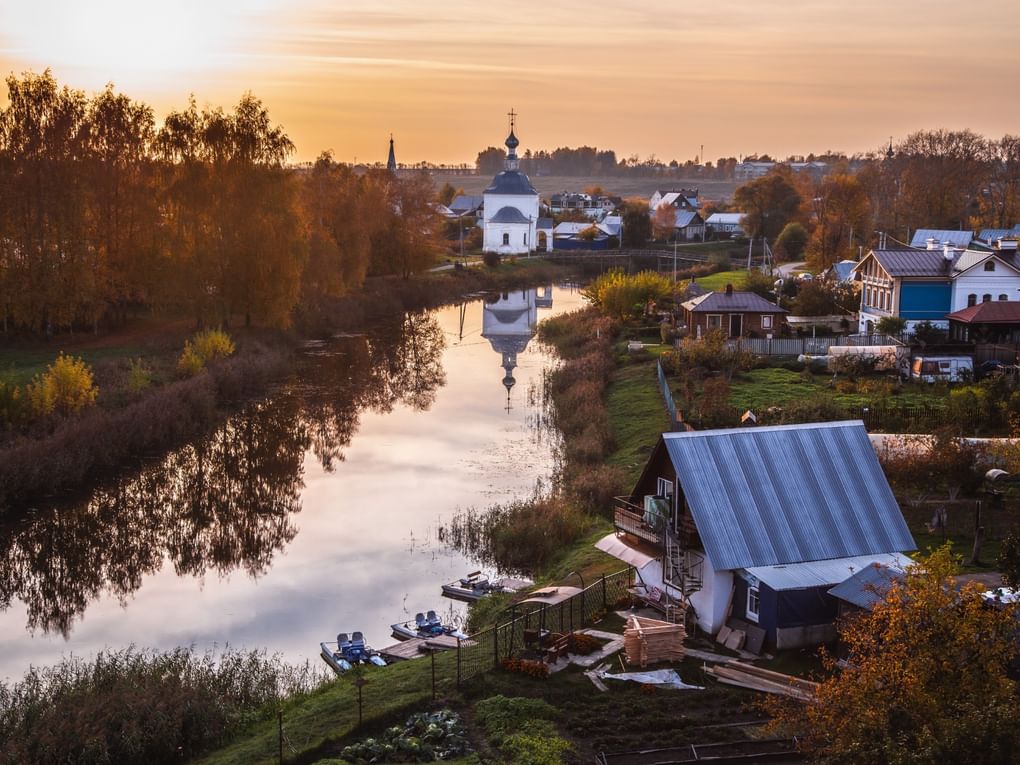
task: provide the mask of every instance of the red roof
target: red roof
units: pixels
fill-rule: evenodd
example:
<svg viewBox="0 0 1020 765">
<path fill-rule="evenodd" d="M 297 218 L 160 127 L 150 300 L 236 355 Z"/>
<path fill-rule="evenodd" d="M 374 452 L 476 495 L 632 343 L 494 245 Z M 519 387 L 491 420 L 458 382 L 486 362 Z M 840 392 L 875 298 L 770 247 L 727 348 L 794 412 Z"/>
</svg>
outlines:
<svg viewBox="0 0 1020 765">
<path fill-rule="evenodd" d="M 968 324 L 1020 324 L 1020 301 L 988 301 L 948 314 L 947 319 Z"/>
</svg>

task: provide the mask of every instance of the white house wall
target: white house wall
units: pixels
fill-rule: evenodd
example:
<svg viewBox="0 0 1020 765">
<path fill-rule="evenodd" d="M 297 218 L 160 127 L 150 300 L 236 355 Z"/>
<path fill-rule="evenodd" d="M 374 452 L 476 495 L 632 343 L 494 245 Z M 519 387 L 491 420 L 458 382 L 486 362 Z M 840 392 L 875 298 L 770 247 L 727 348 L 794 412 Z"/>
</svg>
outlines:
<svg viewBox="0 0 1020 765">
<path fill-rule="evenodd" d="M 951 301 L 951 313 L 968 307 L 968 295 L 972 294 L 976 295 L 976 302 L 981 303 L 983 294 L 990 294 L 992 301 L 997 301 L 1000 294 L 1006 294 L 1009 301 L 1020 300 L 1020 275 L 1000 263 L 996 263 L 996 272 L 985 272 L 980 264 L 970 271 L 960 275 L 954 280 Z"/>
<path fill-rule="evenodd" d="M 703 587 L 689 598 L 696 614 L 698 627 L 709 634 L 716 634 L 727 619 L 733 585 L 733 575 L 731 570 L 717 571 L 713 568 L 706 555 L 703 564 Z M 679 599 L 681 595 L 678 589 L 663 582 L 661 563 L 657 571 L 659 584 L 672 596 Z"/>
</svg>

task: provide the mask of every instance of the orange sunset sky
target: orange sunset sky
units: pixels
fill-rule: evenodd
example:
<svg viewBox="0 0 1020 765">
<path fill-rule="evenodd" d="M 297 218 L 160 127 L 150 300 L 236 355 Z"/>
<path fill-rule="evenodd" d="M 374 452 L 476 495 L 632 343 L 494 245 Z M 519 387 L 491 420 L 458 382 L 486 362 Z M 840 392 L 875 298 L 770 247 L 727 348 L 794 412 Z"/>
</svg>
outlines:
<svg viewBox="0 0 1020 765">
<path fill-rule="evenodd" d="M 672 0 L 610 4 L 569 0 L 538 2 L 275 0 L 3 0 L 0 4 L 0 71 L 7 74 L 50 67 L 60 83 L 92 92 L 112 81 L 122 91 L 153 106 L 158 116 L 185 105 L 191 92 L 201 104 L 231 106 L 246 89 L 258 95 L 297 145 L 296 160 L 310 159 L 330 148 L 340 160 L 384 161 L 389 132 L 395 133 L 399 161 L 472 162 L 480 148 L 502 144 L 509 107 L 518 110 L 521 150 L 586 144 L 615 149 L 618 155 L 693 160 L 703 143 L 706 159 L 764 152 L 781 156 L 827 150 L 868 151 L 919 128 L 970 128 L 991 137 L 1020 132 L 1020 43 L 1016 34 L 1020 13 L 1018 0 L 734 0 L 691 4 Z"/>
</svg>

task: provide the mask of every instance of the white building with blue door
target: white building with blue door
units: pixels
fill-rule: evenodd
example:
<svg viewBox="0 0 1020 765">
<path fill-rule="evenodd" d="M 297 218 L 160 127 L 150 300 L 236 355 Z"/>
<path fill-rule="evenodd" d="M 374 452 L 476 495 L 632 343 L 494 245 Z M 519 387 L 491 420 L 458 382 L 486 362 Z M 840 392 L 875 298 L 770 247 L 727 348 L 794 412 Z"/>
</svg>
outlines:
<svg viewBox="0 0 1020 765">
<path fill-rule="evenodd" d="M 905 318 L 907 331 L 911 331 L 918 323 L 927 322 L 948 330 L 948 314 L 983 302 L 1020 300 L 1020 264 L 1015 241 L 1004 241 L 995 247 L 979 247 L 975 245 L 965 250 L 945 244 L 938 248 L 922 249 L 910 248 L 873 250 L 856 265 L 854 272 L 861 284 L 859 322 L 859 332 L 871 333 L 882 317 L 893 316 Z"/>
</svg>

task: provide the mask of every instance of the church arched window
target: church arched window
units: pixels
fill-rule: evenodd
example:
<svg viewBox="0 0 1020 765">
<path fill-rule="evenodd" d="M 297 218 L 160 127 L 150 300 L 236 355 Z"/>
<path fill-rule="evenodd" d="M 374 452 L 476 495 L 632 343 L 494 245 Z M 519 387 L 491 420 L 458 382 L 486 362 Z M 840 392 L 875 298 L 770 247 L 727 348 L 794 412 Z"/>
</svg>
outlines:
<svg viewBox="0 0 1020 765">
<path fill-rule="evenodd" d="M 523 239 L 523 243 L 526 247 L 528 243 L 528 234 L 524 232 Z"/>
<path fill-rule="evenodd" d="M 509 245 L 510 241 L 509 233 L 503 233 L 502 238 L 502 244 L 505 245 Z"/>
</svg>

